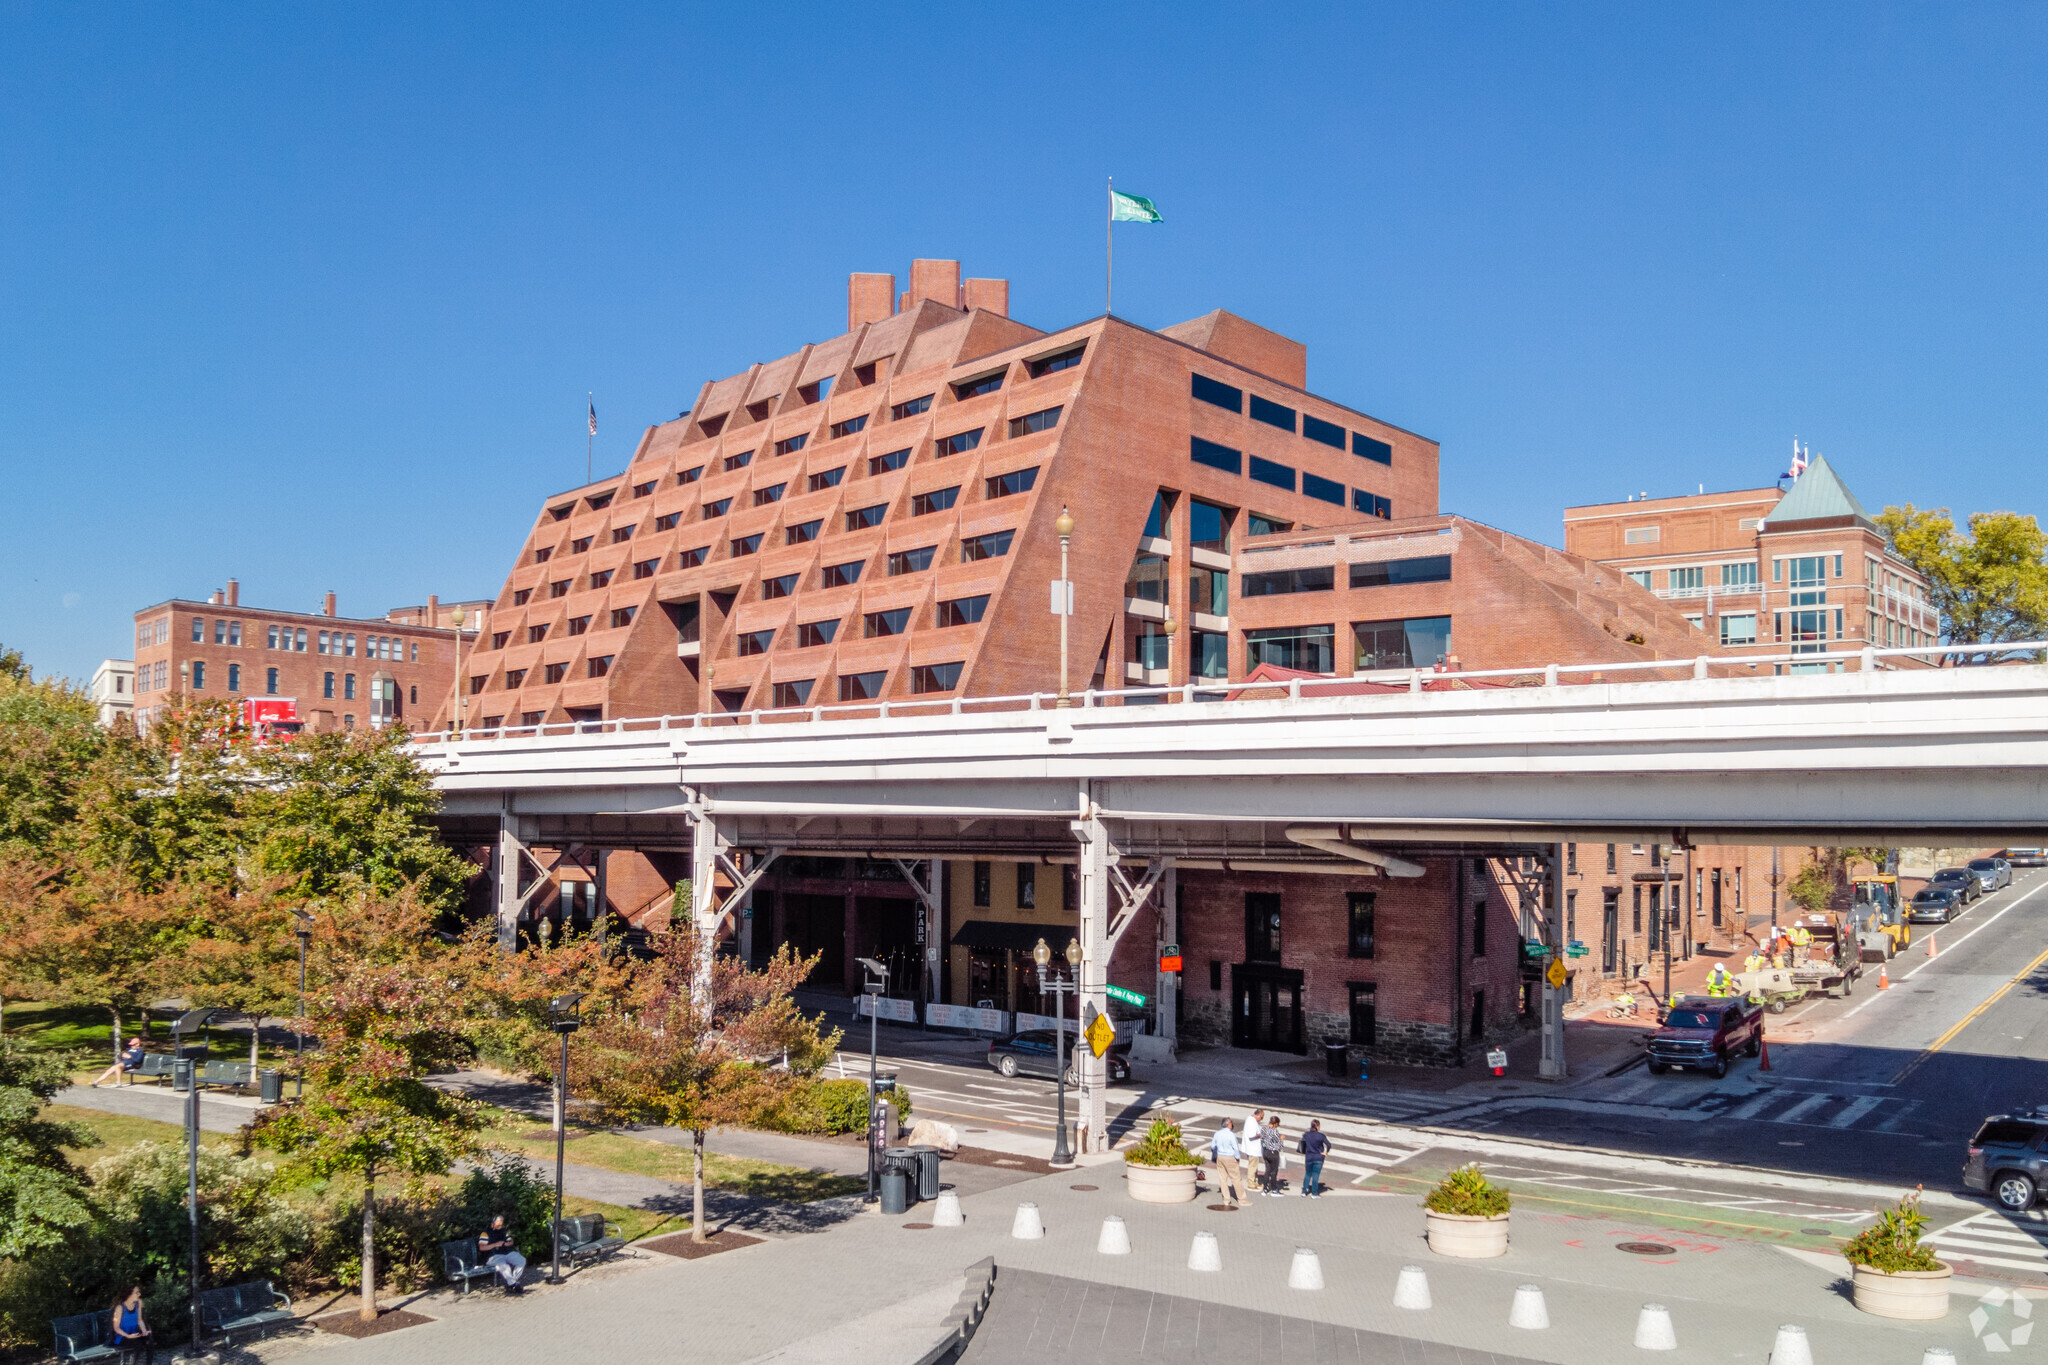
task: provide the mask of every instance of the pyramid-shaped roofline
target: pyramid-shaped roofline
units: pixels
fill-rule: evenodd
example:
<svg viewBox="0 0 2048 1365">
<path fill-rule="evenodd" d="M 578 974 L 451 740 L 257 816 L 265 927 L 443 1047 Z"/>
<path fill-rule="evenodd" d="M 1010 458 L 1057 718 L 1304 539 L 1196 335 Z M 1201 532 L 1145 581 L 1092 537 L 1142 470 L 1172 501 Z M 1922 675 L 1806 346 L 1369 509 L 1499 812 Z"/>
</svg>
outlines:
<svg viewBox="0 0 2048 1365">
<path fill-rule="evenodd" d="M 1824 456 L 1817 456 L 1768 515 L 1767 526 L 1778 529 L 1788 523 L 1847 517 L 1853 518 L 1859 525 L 1875 530 L 1875 525 L 1863 507 Z"/>
</svg>

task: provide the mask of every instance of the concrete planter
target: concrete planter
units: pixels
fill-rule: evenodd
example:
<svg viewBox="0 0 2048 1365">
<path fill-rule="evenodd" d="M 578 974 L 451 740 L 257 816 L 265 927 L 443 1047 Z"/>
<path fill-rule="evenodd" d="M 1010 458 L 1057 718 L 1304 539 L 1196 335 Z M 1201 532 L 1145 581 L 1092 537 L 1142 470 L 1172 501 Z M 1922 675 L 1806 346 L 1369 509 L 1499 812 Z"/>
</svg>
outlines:
<svg viewBox="0 0 2048 1365">
<path fill-rule="evenodd" d="M 1862 1265 L 1852 1265 L 1853 1302 L 1859 1310 L 1880 1317 L 1907 1320 L 1932 1320 L 1944 1317 L 1947 1311 L 1952 1268 L 1946 1265 L 1935 1271 L 1915 1272 L 1885 1272 Z"/>
<path fill-rule="evenodd" d="M 1194 1165 L 1166 1167 L 1140 1165 L 1126 1162 L 1125 1170 L 1128 1192 L 1136 1201 L 1163 1204 L 1190 1202 L 1197 1198 L 1197 1175 L 1200 1168 Z"/>
<path fill-rule="evenodd" d="M 1461 1258 L 1490 1258 L 1504 1255 L 1508 1248 L 1510 1215 L 1482 1216 L 1448 1214 L 1425 1209 L 1427 1245 L 1438 1254 Z"/>
</svg>

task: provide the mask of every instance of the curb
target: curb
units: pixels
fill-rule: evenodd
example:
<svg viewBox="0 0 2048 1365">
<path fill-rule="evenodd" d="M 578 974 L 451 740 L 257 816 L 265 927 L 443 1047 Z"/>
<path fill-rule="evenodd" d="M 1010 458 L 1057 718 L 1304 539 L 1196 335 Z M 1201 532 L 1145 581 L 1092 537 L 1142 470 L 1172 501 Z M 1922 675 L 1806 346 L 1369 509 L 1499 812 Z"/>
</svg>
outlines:
<svg viewBox="0 0 2048 1365">
<path fill-rule="evenodd" d="M 992 1256 L 968 1266 L 965 1273 L 967 1282 L 960 1299 L 948 1316 L 949 1326 L 944 1336 L 929 1350 L 915 1361 L 913 1365 L 950 1365 L 966 1350 L 987 1310 L 995 1285 L 997 1266 Z"/>
</svg>

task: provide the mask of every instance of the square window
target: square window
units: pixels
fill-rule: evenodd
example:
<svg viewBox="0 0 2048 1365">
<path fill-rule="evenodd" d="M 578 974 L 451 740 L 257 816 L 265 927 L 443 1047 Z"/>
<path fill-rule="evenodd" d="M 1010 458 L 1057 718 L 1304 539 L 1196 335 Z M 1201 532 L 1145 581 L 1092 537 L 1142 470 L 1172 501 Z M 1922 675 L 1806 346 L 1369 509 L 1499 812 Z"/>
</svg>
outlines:
<svg viewBox="0 0 2048 1365">
<path fill-rule="evenodd" d="M 588 661 L 587 676 L 594 678 L 601 678 L 608 674 L 615 656 L 608 655 L 591 657 Z"/>
<path fill-rule="evenodd" d="M 614 492 L 608 491 L 604 493 L 588 497 L 586 501 L 592 510 L 601 510 L 609 506 L 613 500 Z"/>
<path fill-rule="evenodd" d="M 700 465 L 677 473 L 676 482 L 678 486 L 694 483 L 701 478 L 704 467 Z"/>
<path fill-rule="evenodd" d="M 1382 519 L 1391 519 L 1391 504 L 1389 499 L 1362 489 L 1353 489 L 1353 510 Z"/>
<path fill-rule="evenodd" d="M 594 540 L 594 536 L 587 536 L 572 540 L 570 548 L 572 554 L 580 555 L 588 552 Z"/>
<path fill-rule="evenodd" d="M 778 502 L 782 497 L 787 484 L 777 484 L 768 487 L 755 490 L 753 497 L 753 506 L 759 506 L 767 505 Z"/>
<path fill-rule="evenodd" d="M 732 557 L 741 557 L 754 554 L 758 549 L 763 538 L 762 532 L 733 539 L 730 543 L 730 553 Z"/>
<path fill-rule="evenodd" d="M 764 578 L 761 583 L 761 596 L 765 601 L 788 596 L 794 592 L 798 584 L 799 574 L 793 573 L 769 578 Z"/>
<path fill-rule="evenodd" d="M 514 591 L 512 595 L 512 606 L 517 607 L 524 606 L 530 601 L 533 589 L 520 589 Z"/>
<path fill-rule="evenodd" d="M 619 628 L 629 625 L 637 612 L 637 607 L 629 607 L 614 609 L 609 614 L 609 628 Z"/>
<path fill-rule="evenodd" d="M 659 558 L 635 562 L 633 566 L 633 579 L 638 580 L 654 576 L 658 570 Z"/>
<path fill-rule="evenodd" d="M 911 675 L 911 691 L 916 694 L 952 691 L 956 687 L 963 668 L 961 661 L 928 665 L 920 665 L 913 667 Z"/>
<path fill-rule="evenodd" d="M 611 543 L 616 544 L 625 542 L 631 539 L 634 534 L 636 527 L 626 527 L 614 528 L 611 534 Z"/>
<path fill-rule="evenodd" d="M 905 551 L 893 552 L 888 555 L 888 574 L 892 576 L 921 571 L 930 567 L 936 547 L 931 546 Z"/>
<path fill-rule="evenodd" d="M 677 568 L 684 569 L 701 566 L 705 562 L 708 555 L 709 546 L 702 546 L 679 552 Z"/>
<path fill-rule="evenodd" d="M 527 643 L 538 643 L 544 641 L 549 629 L 549 624 L 529 625 L 527 632 Z"/>
<path fill-rule="evenodd" d="M 794 708 L 806 705 L 815 681 L 807 679 L 777 682 L 772 687 L 771 706 L 775 708 Z"/>
<path fill-rule="evenodd" d="M 813 492 L 821 491 L 838 485 L 844 476 L 845 466 L 830 470 L 809 475 L 807 486 L 808 491 Z"/>
<path fill-rule="evenodd" d="M 593 590 L 602 588 L 608 585 L 615 571 L 610 569 L 596 572 L 589 575 L 588 586 Z"/>
<path fill-rule="evenodd" d="M 648 481 L 632 486 L 632 498 L 637 499 L 649 496 L 655 491 L 658 481 Z"/>
<path fill-rule="evenodd" d="M 504 676 L 504 688 L 509 691 L 516 690 L 523 685 L 524 678 L 527 670 L 521 669 L 519 670 L 507 670 Z"/>
<path fill-rule="evenodd" d="M 544 682 L 548 684 L 557 684 L 565 680 L 568 664 L 564 662 L 547 664 L 543 668 Z"/>
<path fill-rule="evenodd" d="M 509 643 L 511 632 L 495 632 L 492 637 L 491 649 L 494 651 L 503 650 Z"/>
<path fill-rule="evenodd" d="M 589 615 L 569 619 L 567 623 L 567 633 L 571 636 L 578 636 L 587 632 L 591 619 Z"/>
<path fill-rule="evenodd" d="M 771 647 L 775 633 L 773 629 L 739 634 L 736 644 L 736 653 L 741 656 L 749 656 L 763 654 Z"/>
<path fill-rule="evenodd" d="M 549 585 L 549 599 L 556 599 L 566 596 L 570 589 L 572 580 L 564 580 L 552 581 Z"/>
<path fill-rule="evenodd" d="M 912 452 L 907 448 L 870 458 L 868 462 L 868 470 L 870 477 L 903 468 Z"/>
</svg>

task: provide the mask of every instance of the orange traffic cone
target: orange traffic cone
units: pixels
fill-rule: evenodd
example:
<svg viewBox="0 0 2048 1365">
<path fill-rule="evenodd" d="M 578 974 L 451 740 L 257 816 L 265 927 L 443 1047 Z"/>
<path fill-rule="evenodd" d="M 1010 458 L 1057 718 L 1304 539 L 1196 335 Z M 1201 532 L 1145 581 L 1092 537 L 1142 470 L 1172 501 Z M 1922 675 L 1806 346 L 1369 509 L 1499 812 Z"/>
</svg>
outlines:
<svg viewBox="0 0 2048 1365">
<path fill-rule="evenodd" d="M 1759 1071 L 1771 1071 L 1772 1067 L 1769 1059 L 1767 1039 L 1759 1037 L 1760 1059 Z"/>
<path fill-rule="evenodd" d="M 1926 956 L 1931 957 L 1935 956 L 1937 952 L 1935 935 L 1930 935 L 1927 945 Z"/>
<path fill-rule="evenodd" d="M 1890 984 L 1885 966 L 1881 965 L 1877 985 L 1877 989 L 1882 990 L 1889 989 Z"/>
</svg>

